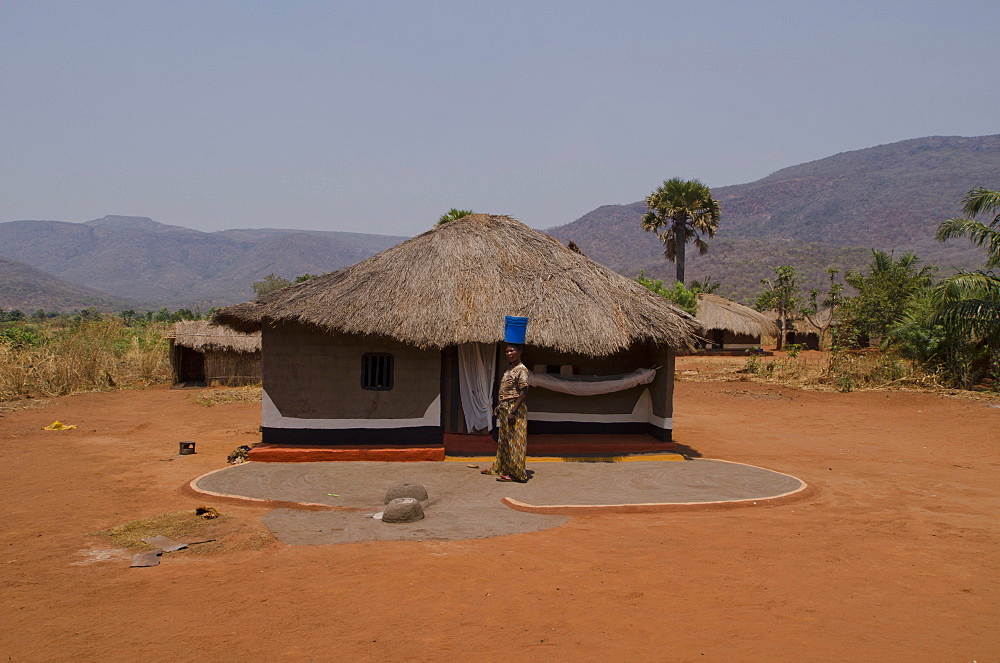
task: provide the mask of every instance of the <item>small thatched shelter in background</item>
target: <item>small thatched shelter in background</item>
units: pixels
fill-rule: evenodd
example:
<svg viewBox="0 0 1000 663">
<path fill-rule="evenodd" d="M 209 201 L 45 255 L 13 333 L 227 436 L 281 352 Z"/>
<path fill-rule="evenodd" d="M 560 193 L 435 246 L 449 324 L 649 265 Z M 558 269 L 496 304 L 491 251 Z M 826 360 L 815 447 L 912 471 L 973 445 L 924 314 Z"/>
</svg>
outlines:
<svg viewBox="0 0 1000 663">
<path fill-rule="evenodd" d="M 820 311 L 810 318 L 804 315 L 799 315 L 789 319 L 782 348 L 792 344 L 799 344 L 810 350 L 817 350 L 826 345 L 828 339 L 824 338 L 826 330 L 831 326 L 832 310 L 828 308 Z M 773 321 L 776 327 L 780 324 L 777 313 L 773 311 L 768 311 L 763 314 Z M 778 334 L 776 330 L 769 341 L 776 343 Z"/>
<path fill-rule="evenodd" d="M 776 337 L 779 332 L 778 326 L 763 313 L 728 299 L 710 293 L 699 293 L 696 317 L 705 330 L 705 349 L 710 350 L 743 350 L 753 347 L 760 347 L 764 339 Z"/>
<path fill-rule="evenodd" d="M 231 386 L 261 383 L 261 336 L 259 331 L 246 333 L 235 331 L 228 327 L 211 324 L 207 321 L 182 321 L 175 323 L 172 333 L 167 335 L 170 342 L 170 356 L 175 382 L 180 383 L 194 381 Z"/>
<path fill-rule="evenodd" d="M 659 368 L 650 383 L 599 395 L 578 396 L 535 388 L 529 397 L 529 433 L 648 433 L 663 441 L 671 438 L 674 348 L 692 346 L 699 328 L 692 317 L 643 287 L 509 217 L 475 214 L 444 224 L 345 269 L 277 290 L 249 303 L 223 308 L 212 320 L 245 332 L 261 330 L 264 350 L 263 442 L 302 444 L 442 444 L 448 434 L 485 433 L 490 427 L 491 403 L 506 361 L 498 350 L 506 315 L 529 317 L 524 363 L 573 380 L 599 380 L 641 369 Z"/>
</svg>

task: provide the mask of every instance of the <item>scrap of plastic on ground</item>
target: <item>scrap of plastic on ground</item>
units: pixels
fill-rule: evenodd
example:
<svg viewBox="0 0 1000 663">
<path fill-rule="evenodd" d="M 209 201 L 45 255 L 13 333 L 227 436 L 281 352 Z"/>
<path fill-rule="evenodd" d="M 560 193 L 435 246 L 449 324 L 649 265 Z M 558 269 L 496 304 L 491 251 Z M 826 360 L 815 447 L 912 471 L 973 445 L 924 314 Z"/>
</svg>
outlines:
<svg viewBox="0 0 1000 663">
<path fill-rule="evenodd" d="M 57 420 L 48 426 L 44 427 L 43 426 L 43 430 L 65 430 L 74 429 L 78 427 L 75 425 L 71 425 L 65 424 Z"/>
</svg>

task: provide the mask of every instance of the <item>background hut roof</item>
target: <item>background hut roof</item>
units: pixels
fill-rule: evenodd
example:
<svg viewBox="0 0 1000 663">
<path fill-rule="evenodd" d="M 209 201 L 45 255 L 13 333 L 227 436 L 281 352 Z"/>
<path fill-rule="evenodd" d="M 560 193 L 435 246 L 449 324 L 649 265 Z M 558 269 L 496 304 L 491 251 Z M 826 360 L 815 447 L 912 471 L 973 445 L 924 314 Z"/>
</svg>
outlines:
<svg viewBox="0 0 1000 663">
<path fill-rule="evenodd" d="M 721 329 L 737 334 L 758 337 L 777 336 L 779 332 L 777 325 L 764 314 L 755 310 L 728 299 L 713 294 L 698 293 L 697 319 L 705 329 Z"/>
<path fill-rule="evenodd" d="M 819 325 L 828 325 L 832 316 L 832 309 L 826 308 L 820 310 L 815 314 L 808 317 L 798 313 L 788 318 L 788 322 L 791 328 L 801 333 L 813 333 L 820 334 L 824 331 Z M 766 317 L 774 322 L 776 326 L 780 319 L 776 311 L 767 311 L 763 313 Z"/>
<path fill-rule="evenodd" d="M 174 324 L 172 336 L 175 345 L 189 348 L 199 351 L 212 350 L 229 351 L 245 353 L 259 352 L 261 348 L 261 339 L 259 331 L 247 333 L 242 333 L 225 326 L 212 324 L 207 321 L 181 321 Z"/>
<path fill-rule="evenodd" d="M 529 316 L 526 342 L 531 345 L 593 356 L 607 355 L 643 340 L 676 347 L 689 346 L 700 327 L 691 316 L 633 281 L 571 250 L 549 237 L 509 217 L 477 214 L 444 224 L 342 270 L 274 291 L 254 301 L 221 309 L 212 320 L 245 331 L 280 322 L 301 322 L 331 332 L 388 337 L 423 348 L 440 347 L 471 342 L 493 343 L 502 339 L 505 315 Z"/>
</svg>

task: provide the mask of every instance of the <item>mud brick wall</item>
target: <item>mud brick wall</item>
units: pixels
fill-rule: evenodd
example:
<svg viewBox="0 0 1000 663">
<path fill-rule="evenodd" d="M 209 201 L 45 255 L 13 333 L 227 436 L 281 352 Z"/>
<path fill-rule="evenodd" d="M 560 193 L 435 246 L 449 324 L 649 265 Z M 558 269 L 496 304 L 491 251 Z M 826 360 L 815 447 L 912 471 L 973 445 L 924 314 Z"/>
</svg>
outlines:
<svg viewBox="0 0 1000 663">
<path fill-rule="evenodd" d="M 325 333 L 299 325 L 286 324 L 263 331 L 263 382 L 265 390 L 283 416 L 310 419 L 401 419 L 422 417 L 439 392 L 441 363 L 440 352 L 435 350 L 424 351 L 389 339 Z M 362 355 L 370 353 L 392 353 L 394 360 L 394 387 L 387 392 L 361 389 Z"/>
</svg>

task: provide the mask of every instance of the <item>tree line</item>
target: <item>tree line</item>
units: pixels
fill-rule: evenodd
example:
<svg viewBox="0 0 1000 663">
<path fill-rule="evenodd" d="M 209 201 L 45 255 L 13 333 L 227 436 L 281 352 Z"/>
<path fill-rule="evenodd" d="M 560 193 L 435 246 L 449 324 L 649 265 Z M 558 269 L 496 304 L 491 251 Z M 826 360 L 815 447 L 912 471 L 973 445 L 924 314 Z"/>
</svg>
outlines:
<svg viewBox="0 0 1000 663">
<path fill-rule="evenodd" d="M 169 323 L 187 320 L 197 320 L 208 319 L 217 310 L 217 306 L 202 312 L 200 308 L 193 309 L 182 308 L 172 311 L 165 307 L 155 311 L 138 311 L 131 309 L 123 310 L 116 313 L 111 313 L 92 307 L 81 309 L 75 309 L 67 313 L 38 309 L 29 314 L 17 308 L 6 310 L 0 308 L 0 323 L 10 323 L 23 322 L 42 323 L 47 321 L 74 322 L 119 318 L 129 325 L 135 325 L 147 323 Z"/>
<path fill-rule="evenodd" d="M 806 319 L 836 351 L 849 348 L 878 347 L 934 371 L 946 382 L 967 388 L 987 378 L 1000 390 L 1000 278 L 993 269 L 1000 266 L 1000 191 L 979 187 L 968 191 L 961 202 L 962 216 L 941 221 L 935 237 L 939 242 L 963 237 L 987 251 L 982 270 L 962 271 L 935 282 L 936 266 L 920 264 L 919 257 L 909 251 L 896 258 L 895 253 L 873 249 L 870 263 L 865 271 L 828 269 L 830 283 L 825 292 L 815 289 L 806 294 L 801 291 L 794 268 L 785 264 L 773 268 L 773 277 L 761 280 L 762 290 L 754 305 L 758 310 L 775 312 L 779 322 L 778 350 L 782 348 L 793 319 Z M 687 244 L 693 244 L 703 255 L 709 248 L 705 239 L 715 237 L 723 212 L 708 187 L 698 180 L 668 179 L 645 199 L 647 210 L 641 221 L 643 229 L 655 233 L 664 245 L 664 256 L 676 265 L 676 282 L 671 286 L 639 276 L 635 280 L 695 314 L 698 292 L 704 292 L 704 284 L 685 285 L 685 254 Z"/>
</svg>

